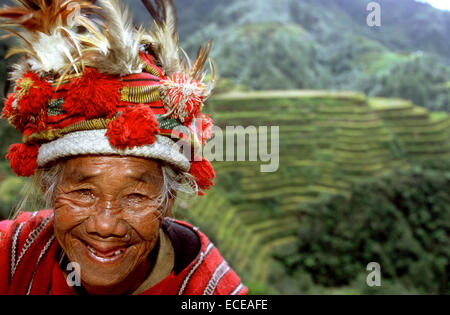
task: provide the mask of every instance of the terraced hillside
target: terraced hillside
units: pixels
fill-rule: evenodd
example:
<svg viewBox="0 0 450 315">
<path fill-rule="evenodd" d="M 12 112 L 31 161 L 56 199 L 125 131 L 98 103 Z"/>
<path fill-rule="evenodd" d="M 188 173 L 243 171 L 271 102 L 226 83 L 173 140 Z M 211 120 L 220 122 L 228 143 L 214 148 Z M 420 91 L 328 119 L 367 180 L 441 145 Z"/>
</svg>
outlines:
<svg viewBox="0 0 450 315">
<path fill-rule="evenodd" d="M 399 168 L 407 168 L 415 162 L 450 162 L 450 121 L 447 113 L 431 113 L 404 100 L 396 99 L 368 99 L 365 95 L 354 93 L 334 93 L 315 91 L 269 91 L 220 95 L 210 100 L 208 106 L 218 126 L 280 126 L 280 167 L 276 173 L 261 173 L 260 166 L 263 162 L 214 162 L 217 175 L 216 187 L 205 196 L 178 206 L 189 210 L 177 209 L 176 216 L 186 218 L 203 229 L 213 240 L 230 263 L 247 282 L 266 282 L 270 268 L 272 249 L 293 245 L 297 238 L 297 232 L 301 219 L 300 205 L 305 202 L 314 202 L 322 194 L 337 194 L 348 196 L 351 183 L 365 178 L 378 176 Z"/>
</svg>

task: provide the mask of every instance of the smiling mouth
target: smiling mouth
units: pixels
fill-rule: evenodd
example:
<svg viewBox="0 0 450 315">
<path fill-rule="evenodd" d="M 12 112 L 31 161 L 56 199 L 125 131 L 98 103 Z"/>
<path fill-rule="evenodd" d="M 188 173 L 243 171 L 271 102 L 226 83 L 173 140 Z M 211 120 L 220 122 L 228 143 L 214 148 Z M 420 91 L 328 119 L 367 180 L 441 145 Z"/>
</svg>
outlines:
<svg viewBox="0 0 450 315">
<path fill-rule="evenodd" d="M 102 264 L 115 262 L 119 260 L 124 257 L 127 250 L 130 246 L 122 246 L 113 248 L 106 250 L 101 250 L 90 245 L 86 242 L 81 240 L 81 241 L 84 246 L 86 250 L 87 256 L 93 260 L 98 263 L 102 263 Z"/>
</svg>

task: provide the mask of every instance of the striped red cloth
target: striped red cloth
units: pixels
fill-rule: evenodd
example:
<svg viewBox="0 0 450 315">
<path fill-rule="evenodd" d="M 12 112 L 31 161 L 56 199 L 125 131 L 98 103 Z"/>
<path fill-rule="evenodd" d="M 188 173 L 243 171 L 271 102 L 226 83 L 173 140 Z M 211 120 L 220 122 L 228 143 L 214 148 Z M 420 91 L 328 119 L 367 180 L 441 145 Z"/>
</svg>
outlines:
<svg viewBox="0 0 450 315">
<path fill-rule="evenodd" d="M 53 210 L 43 210 L 32 213 L 21 213 L 16 220 L 0 221 L 0 294 L 72 295 L 77 293 L 74 288 L 68 286 L 62 266 L 62 250 L 53 233 Z M 219 252 L 204 234 L 190 224 L 176 220 L 169 219 L 176 223 L 188 228 L 195 232 L 201 240 L 201 251 L 180 273 L 173 272 L 155 286 L 140 294 L 145 295 L 241 295 L 249 293 L 247 289 Z"/>
</svg>

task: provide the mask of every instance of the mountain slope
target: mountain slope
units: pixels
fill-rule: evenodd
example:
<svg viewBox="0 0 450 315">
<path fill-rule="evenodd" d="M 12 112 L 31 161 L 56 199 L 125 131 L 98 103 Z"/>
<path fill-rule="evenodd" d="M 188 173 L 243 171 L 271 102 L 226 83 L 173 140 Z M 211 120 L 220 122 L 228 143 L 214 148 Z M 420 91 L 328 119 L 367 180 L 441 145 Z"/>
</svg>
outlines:
<svg viewBox="0 0 450 315">
<path fill-rule="evenodd" d="M 192 55 L 200 44 L 214 38 L 213 56 L 221 76 L 232 80 L 236 84 L 247 86 L 251 89 L 308 89 L 359 90 L 371 96 L 400 97 L 410 99 L 417 104 L 435 110 L 450 110 L 450 89 L 448 84 L 450 77 L 450 13 L 435 9 L 428 5 L 410 0 L 381 0 L 382 16 L 382 27 L 369 28 L 366 23 L 368 1 L 348 0 L 278 0 L 258 0 L 222 1 L 190 0 L 177 2 L 181 36 L 184 48 Z M 410 68 L 414 69 L 415 79 L 411 80 Z M 145 11 L 139 10 L 139 16 L 144 20 Z"/>
</svg>

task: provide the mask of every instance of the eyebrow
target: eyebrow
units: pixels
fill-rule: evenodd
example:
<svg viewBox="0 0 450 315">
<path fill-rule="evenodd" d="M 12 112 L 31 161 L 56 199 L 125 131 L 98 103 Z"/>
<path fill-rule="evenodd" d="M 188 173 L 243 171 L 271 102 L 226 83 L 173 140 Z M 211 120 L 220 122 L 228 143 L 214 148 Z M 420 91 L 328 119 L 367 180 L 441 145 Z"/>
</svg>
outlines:
<svg viewBox="0 0 450 315">
<path fill-rule="evenodd" d="M 96 175 L 89 175 L 81 174 L 77 173 L 79 174 L 71 174 L 70 176 L 74 181 L 74 182 L 78 183 L 87 181 L 92 178 L 96 177 Z"/>
<path fill-rule="evenodd" d="M 126 175 L 126 177 L 133 179 L 138 182 L 144 183 L 148 184 L 148 183 L 156 185 L 160 185 L 160 181 L 157 180 L 159 179 L 163 180 L 163 177 L 159 175 L 151 175 L 147 173 L 143 173 L 137 176 L 131 175 Z M 77 173 L 75 174 L 70 174 L 69 177 L 76 183 L 81 183 L 89 180 L 98 176 L 100 175 L 90 175 Z"/>
<path fill-rule="evenodd" d="M 144 173 L 138 176 L 134 176 L 130 175 L 126 177 L 128 177 L 135 180 L 139 182 L 146 183 L 156 184 L 160 184 L 161 183 L 156 180 L 161 179 L 162 179 L 162 176 L 156 175 L 151 175 L 147 173 Z"/>
</svg>

